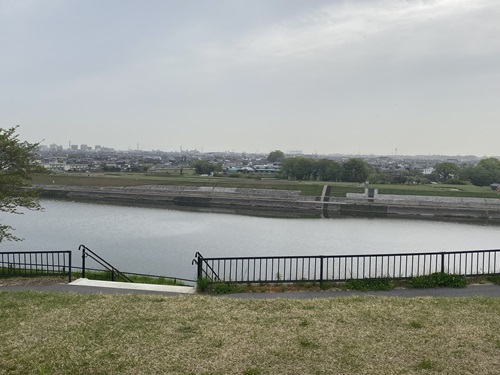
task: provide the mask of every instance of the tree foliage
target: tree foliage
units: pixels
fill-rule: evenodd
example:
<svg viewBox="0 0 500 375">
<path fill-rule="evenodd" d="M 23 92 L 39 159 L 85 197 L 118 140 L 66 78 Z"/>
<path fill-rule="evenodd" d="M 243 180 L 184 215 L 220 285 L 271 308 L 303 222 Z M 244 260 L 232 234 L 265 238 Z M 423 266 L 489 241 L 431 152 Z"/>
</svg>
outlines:
<svg viewBox="0 0 500 375">
<path fill-rule="evenodd" d="M 363 159 L 359 158 L 352 158 L 348 160 L 343 164 L 343 181 L 350 182 L 365 182 L 370 172 L 370 167 Z"/>
<path fill-rule="evenodd" d="M 310 180 L 315 172 L 315 165 L 314 160 L 308 158 L 302 157 L 297 157 L 293 158 L 288 158 L 283 161 L 282 166 L 282 173 L 285 178 L 289 178 L 299 180 Z"/>
<path fill-rule="evenodd" d="M 449 184 L 464 184 L 471 183 L 478 186 L 485 186 L 495 183 L 500 183 L 500 160 L 496 158 L 484 158 L 475 166 L 464 167 L 451 162 L 440 162 L 434 165 L 434 170 L 431 174 L 423 175 L 421 168 L 398 167 L 394 168 L 377 169 L 360 158 L 351 158 L 341 164 L 334 160 L 323 158 L 318 160 L 302 157 L 293 157 L 282 160 L 281 171 L 279 175 L 282 178 L 300 180 L 313 180 L 339 182 L 369 182 L 373 184 L 427 184 L 432 181 Z"/>
<path fill-rule="evenodd" d="M 463 172 L 463 177 L 471 181 L 473 185 L 480 186 L 485 186 L 489 185 L 493 183 L 500 183 L 500 160 L 493 158 L 487 158 L 481 160 L 476 166 L 468 168 Z"/>
<path fill-rule="evenodd" d="M 41 210 L 41 207 L 37 191 L 29 188 L 32 174 L 44 172 L 43 167 L 35 164 L 35 151 L 38 145 L 19 140 L 19 136 L 16 134 L 17 126 L 7 129 L 0 128 L 0 212 L 20 214 L 19 208 L 23 208 L 31 210 Z M 22 240 L 11 233 L 13 229 L 10 225 L 0 224 L 0 242 L 7 240 L 17 241 Z"/>
<path fill-rule="evenodd" d="M 204 160 L 198 160 L 194 162 L 190 165 L 194 168 L 196 173 L 200 175 L 204 174 L 208 174 L 212 173 L 215 169 L 215 166 Z"/>
<path fill-rule="evenodd" d="M 319 180 L 324 181 L 334 181 L 336 182 L 341 181 L 342 177 L 343 170 L 342 166 L 339 162 L 324 158 L 316 161 L 316 167 Z"/>
<path fill-rule="evenodd" d="M 438 175 L 439 181 L 444 182 L 446 182 L 455 177 L 458 175 L 460 168 L 456 164 L 449 162 L 442 162 L 435 165 L 435 171 Z"/>
<path fill-rule="evenodd" d="M 314 180 L 340 182 L 341 181 L 350 181 L 361 182 L 365 181 L 371 168 L 368 164 L 361 159 L 350 159 L 343 164 L 336 161 L 324 158 L 319 160 L 316 160 L 304 157 L 285 158 L 282 163 L 281 176 L 284 178 L 299 180 Z"/>
<path fill-rule="evenodd" d="M 276 150 L 271 152 L 270 152 L 267 158 L 268 162 L 278 162 L 282 161 L 285 157 L 284 153 L 280 150 Z"/>
</svg>

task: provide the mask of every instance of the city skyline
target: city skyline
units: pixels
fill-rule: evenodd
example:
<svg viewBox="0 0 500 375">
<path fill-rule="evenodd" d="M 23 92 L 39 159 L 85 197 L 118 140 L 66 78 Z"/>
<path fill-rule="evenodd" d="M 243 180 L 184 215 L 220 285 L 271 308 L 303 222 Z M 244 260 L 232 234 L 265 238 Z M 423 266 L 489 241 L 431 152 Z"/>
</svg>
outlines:
<svg viewBox="0 0 500 375">
<path fill-rule="evenodd" d="M 29 141 L 68 145 L 68 140 L 93 146 L 99 144 L 119 150 L 136 149 L 137 143 L 142 150 L 164 150 L 195 149 L 208 151 L 267 152 L 274 150 L 302 150 L 305 154 L 388 155 L 457 155 L 495 156 L 499 154 L 497 140 L 500 135 L 500 4 L 494 0 L 425 0 L 420 1 L 380 0 L 303 2 L 298 0 L 185 2 L 151 0 L 147 4 L 126 0 L 95 1 L 66 1 L 0 0 L 0 83 L 0 127 L 8 128 L 19 124 L 20 137 Z"/>
<path fill-rule="evenodd" d="M 192 148 L 192 149 L 180 147 L 176 149 L 155 149 L 149 150 L 141 148 L 136 143 L 136 148 L 130 147 L 123 149 L 115 148 L 110 145 L 100 143 L 92 144 L 82 144 L 69 142 L 65 145 L 54 143 L 49 143 L 45 141 L 39 144 L 44 151 L 84 152 L 91 151 L 132 152 L 137 151 L 142 152 L 153 153 L 157 152 L 164 153 L 190 153 L 219 154 L 223 153 L 240 154 L 268 155 L 270 152 L 278 150 L 283 151 L 286 156 L 299 156 L 304 155 L 309 156 L 313 155 L 324 156 L 350 156 L 354 157 L 358 156 L 369 157 L 411 157 L 409 158 L 418 157 L 426 158 L 441 157 L 457 157 L 466 159 L 470 158 L 477 159 L 492 157 L 500 158 L 500 155 L 485 156 L 487 155 L 461 154 L 419 154 L 411 155 L 399 153 L 397 149 L 391 154 L 367 154 L 361 153 L 353 154 L 332 152 L 322 153 L 315 152 L 309 153 L 305 152 L 301 149 L 287 150 L 276 149 L 270 150 L 204 150 L 204 148 Z"/>
</svg>

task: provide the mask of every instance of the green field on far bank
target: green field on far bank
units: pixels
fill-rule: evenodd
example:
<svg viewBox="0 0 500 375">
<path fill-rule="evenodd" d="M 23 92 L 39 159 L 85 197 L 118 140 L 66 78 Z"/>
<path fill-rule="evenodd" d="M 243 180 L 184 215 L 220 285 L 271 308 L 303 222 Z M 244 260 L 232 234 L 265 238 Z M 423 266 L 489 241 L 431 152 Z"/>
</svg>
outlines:
<svg viewBox="0 0 500 375">
<path fill-rule="evenodd" d="M 356 183 L 336 183 L 316 181 L 305 181 L 283 180 L 271 178 L 249 177 L 234 178 L 230 177 L 204 177 L 195 175 L 190 171 L 184 171 L 182 177 L 179 171 L 171 171 L 167 173 L 128 173 L 124 172 L 78 173 L 69 173 L 38 175 L 33 178 L 33 184 L 52 184 L 78 186 L 128 186 L 151 185 L 200 186 L 242 188 L 288 190 L 300 190 L 304 196 L 321 196 L 323 185 L 327 184 L 332 186 L 332 197 L 345 197 L 346 193 L 360 193 L 364 191 L 364 187 Z M 377 188 L 381 194 L 465 197 L 492 198 L 500 198 L 500 193 L 493 191 L 488 187 L 480 187 L 472 185 L 457 185 L 435 184 L 420 185 L 392 184 L 370 184 L 369 187 Z"/>
<path fill-rule="evenodd" d="M 474 298 L 419 298 L 415 299 L 368 297 L 330 298 L 306 300 L 274 299 L 270 300 L 248 300 L 199 296 L 164 297 L 160 296 L 22 292 L 0 292 L 0 374 L 240 374 L 244 375 L 283 374 L 461 374 L 497 374 L 500 363 L 500 299 Z"/>
</svg>

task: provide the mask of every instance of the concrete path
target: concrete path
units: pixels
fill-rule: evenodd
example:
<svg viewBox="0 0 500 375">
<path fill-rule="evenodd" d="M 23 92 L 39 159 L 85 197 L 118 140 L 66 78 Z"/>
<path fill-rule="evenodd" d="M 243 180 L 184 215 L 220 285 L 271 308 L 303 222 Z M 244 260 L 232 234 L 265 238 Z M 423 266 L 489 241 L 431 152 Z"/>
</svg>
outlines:
<svg viewBox="0 0 500 375">
<path fill-rule="evenodd" d="M 358 296 L 370 296 L 393 297 L 407 298 L 426 297 L 485 297 L 500 298 L 500 285 L 484 284 L 486 285 L 471 285 L 465 288 L 408 289 L 395 289 L 388 291 L 371 291 L 367 292 L 351 291 L 289 292 L 257 293 L 239 293 L 224 295 L 224 297 L 235 298 L 249 298 L 258 299 L 281 298 L 310 299 L 308 298 L 328 298 Z M 172 296 L 180 294 L 195 294 L 195 288 L 182 286 L 167 286 L 147 284 L 136 284 L 79 279 L 69 284 L 33 285 L 0 286 L 0 292 L 6 290 L 26 290 L 50 292 L 98 293 L 109 294 L 158 294 L 168 296 Z"/>
</svg>

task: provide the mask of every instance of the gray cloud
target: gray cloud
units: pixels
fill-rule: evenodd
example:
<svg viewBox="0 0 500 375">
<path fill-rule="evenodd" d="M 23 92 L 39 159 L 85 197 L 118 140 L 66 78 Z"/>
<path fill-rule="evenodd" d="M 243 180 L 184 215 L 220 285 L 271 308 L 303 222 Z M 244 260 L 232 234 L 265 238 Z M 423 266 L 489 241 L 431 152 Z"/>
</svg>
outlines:
<svg viewBox="0 0 500 375">
<path fill-rule="evenodd" d="M 492 0 L 459 0 L 403 1 L 398 0 L 305 2 L 301 1 L 150 1 L 146 5 L 133 1 L 86 1 L 18 2 L 2 0 L 0 4 L 0 64 L 0 117 L 3 128 L 20 123 L 22 134 L 31 140 L 66 144 L 71 139 L 73 143 L 104 144 L 123 149 L 138 142 L 146 149 L 202 148 L 206 150 L 244 150 L 301 149 L 308 152 L 389 154 L 397 147 L 401 153 L 421 153 L 498 155 L 496 139 L 500 117 L 500 4 Z"/>
</svg>

